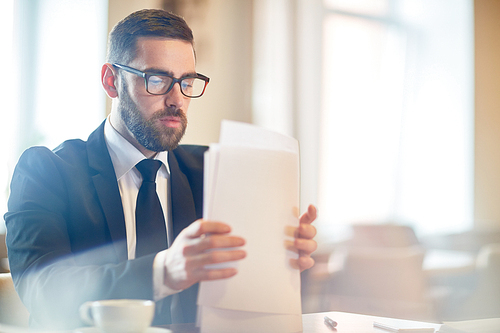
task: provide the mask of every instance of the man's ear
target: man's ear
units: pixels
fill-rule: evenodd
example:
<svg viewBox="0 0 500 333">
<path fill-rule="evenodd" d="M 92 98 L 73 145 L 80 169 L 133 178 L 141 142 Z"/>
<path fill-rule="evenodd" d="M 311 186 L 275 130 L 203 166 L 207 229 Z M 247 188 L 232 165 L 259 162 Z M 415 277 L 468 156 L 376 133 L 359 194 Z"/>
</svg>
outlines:
<svg viewBox="0 0 500 333">
<path fill-rule="evenodd" d="M 102 66 L 101 75 L 101 82 L 106 93 L 110 98 L 115 98 L 118 96 L 117 87 L 116 89 L 117 78 L 116 73 L 112 65 L 108 63 L 106 63 Z"/>
</svg>

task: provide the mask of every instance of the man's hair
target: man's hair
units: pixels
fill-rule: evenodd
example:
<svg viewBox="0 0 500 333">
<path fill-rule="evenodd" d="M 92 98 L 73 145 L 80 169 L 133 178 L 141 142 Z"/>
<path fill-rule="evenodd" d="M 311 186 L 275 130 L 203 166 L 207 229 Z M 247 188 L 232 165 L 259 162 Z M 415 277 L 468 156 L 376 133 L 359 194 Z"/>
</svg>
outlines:
<svg viewBox="0 0 500 333">
<path fill-rule="evenodd" d="M 193 35 L 191 30 L 183 18 L 163 10 L 157 9 L 145 9 L 134 12 L 116 24 L 109 35 L 107 56 L 106 61 L 110 63 L 118 63 L 126 65 L 136 57 L 136 42 L 139 37 L 146 37 L 175 39 L 187 41 L 193 45 L 194 41 Z"/>
</svg>

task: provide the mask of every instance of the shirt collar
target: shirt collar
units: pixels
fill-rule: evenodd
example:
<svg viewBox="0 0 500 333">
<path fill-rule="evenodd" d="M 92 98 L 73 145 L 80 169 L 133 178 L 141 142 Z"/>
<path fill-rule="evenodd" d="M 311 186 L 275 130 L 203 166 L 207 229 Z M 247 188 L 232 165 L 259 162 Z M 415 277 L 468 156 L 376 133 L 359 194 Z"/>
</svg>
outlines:
<svg viewBox="0 0 500 333">
<path fill-rule="evenodd" d="M 118 180 L 132 169 L 134 168 L 137 163 L 147 158 L 136 148 L 121 135 L 112 125 L 110 121 L 110 117 L 108 116 L 105 123 L 104 132 L 105 141 L 110 154 L 117 179 Z M 159 172 L 167 177 L 170 171 L 169 170 L 167 157 L 168 153 L 166 150 L 158 153 L 154 158 L 163 162 L 164 167 L 162 166 Z"/>
</svg>

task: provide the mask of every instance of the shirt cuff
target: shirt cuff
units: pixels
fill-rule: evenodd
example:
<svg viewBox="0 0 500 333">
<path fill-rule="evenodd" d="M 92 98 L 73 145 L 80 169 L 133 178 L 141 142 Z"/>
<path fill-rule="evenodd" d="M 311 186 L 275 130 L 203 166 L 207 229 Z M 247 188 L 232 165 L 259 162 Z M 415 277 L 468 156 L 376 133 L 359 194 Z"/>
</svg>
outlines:
<svg viewBox="0 0 500 333">
<path fill-rule="evenodd" d="M 165 274 L 165 268 L 166 256 L 168 249 L 160 252 L 155 256 L 153 264 L 153 293 L 154 301 L 160 300 L 168 296 L 181 292 L 183 290 L 176 290 L 172 289 L 164 284 Z"/>
</svg>

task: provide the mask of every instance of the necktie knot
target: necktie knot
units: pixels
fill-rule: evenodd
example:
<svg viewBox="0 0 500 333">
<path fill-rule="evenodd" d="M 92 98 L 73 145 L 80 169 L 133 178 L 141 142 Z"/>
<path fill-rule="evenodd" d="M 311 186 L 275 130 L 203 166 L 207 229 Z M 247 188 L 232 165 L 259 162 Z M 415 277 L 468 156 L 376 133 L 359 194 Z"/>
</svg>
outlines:
<svg viewBox="0 0 500 333">
<path fill-rule="evenodd" d="M 155 182 L 156 176 L 158 169 L 162 166 L 162 162 L 158 160 L 148 159 L 144 159 L 136 165 L 136 167 L 141 174 L 143 178 L 143 182 Z"/>
</svg>

